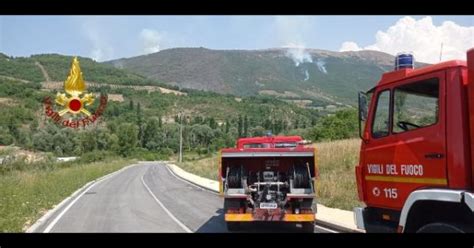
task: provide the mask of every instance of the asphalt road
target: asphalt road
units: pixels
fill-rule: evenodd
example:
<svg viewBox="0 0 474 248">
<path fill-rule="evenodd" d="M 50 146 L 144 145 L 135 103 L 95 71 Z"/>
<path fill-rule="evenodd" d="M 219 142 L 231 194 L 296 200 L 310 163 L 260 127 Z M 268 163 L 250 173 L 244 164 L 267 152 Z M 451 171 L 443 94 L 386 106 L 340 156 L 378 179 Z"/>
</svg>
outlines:
<svg viewBox="0 0 474 248">
<path fill-rule="evenodd" d="M 131 167 L 87 187 L 75 197 L 71 199 L 37 228 L 34 232 L 187 232 L 208 233 L 227 232 L 222 208 L 223 200 L 217 194 L 200 188 L 182 180 L 173 175 L 164 163 L 142 163 Z M 301 232 L 300 227 L 295 224 L 259 223 L 250 223 L 242 227 L 244 232 Z M 316 226 L 316 232 L 329 232 L 324 228 Z"/>
</svg>

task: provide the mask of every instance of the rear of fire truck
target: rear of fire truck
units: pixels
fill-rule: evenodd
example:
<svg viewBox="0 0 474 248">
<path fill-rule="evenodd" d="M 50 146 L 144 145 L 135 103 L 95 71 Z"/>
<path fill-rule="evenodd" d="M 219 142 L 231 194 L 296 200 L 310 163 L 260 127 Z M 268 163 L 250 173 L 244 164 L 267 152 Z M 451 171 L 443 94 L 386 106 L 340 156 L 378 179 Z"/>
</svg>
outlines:
<svg viewBox="0 0 474 248">
<path fill-rule="evenodd" d="M 318 171 L 315 157 L 316 149 L 311 147 L 305 147 L 305 142 L 300 136 L 268 136 L 266 137 L 242 138 L 237 141 L 237 148 L 222 149 L 219 161 L 219 173 L 220 193 L 224 198 L 225 219 L 228 229 L 232 231 L 240 229 L 242 222 L 286 222 L 301 223 L 304 231 L 313 233 L 316 209 L 315 198 L 315 183 L 318 175 Z"/>
</svg>

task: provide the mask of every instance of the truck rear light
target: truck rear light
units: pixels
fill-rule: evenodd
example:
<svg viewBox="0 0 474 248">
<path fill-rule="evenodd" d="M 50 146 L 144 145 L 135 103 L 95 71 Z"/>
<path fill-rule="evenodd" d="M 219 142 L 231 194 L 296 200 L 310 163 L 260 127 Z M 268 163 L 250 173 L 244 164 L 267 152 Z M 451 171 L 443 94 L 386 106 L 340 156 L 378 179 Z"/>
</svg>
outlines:
<svg viewBox="0 0 474 248">
<path fill-rule="evenodd" d="M 236 214 L 240 213 L 240 209 L 227 209 L 227 213 L 234 214 Z"/>
<path fill-rule="evenodd" d="M 301 209 L 300 212 L 302 214 L 309 214 L 313 213 L 312 209 Z"/>
<path fill-rule="evenodd" d="M 390 216 L 391 215 L 386 214 L 382 214 L 382 219 L 388 221 L 391 219 Z"/>
</svg>

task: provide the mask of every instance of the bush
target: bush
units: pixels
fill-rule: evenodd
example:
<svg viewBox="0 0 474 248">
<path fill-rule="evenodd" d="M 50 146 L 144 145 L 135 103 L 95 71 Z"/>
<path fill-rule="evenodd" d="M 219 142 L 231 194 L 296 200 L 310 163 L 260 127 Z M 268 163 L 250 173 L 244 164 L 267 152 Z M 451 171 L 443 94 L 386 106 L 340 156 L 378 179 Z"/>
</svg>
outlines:
<svg viewBox="0 0 474 248">
<path fill-rule="evenodd" d="M 327 116 L 318 121 L 316 125 L 311 132 L 310 138 L 315 141 L 335 140 L 342 139 L 354 138 L 358 136 L 358 128 L 357 111 L 352 109 L 348 109 L 346 110 L 342 110 L 337 112 L 333 115 Z"/>
<path fill-rule="evenodd" d="M 142 148 L 138 148 L 134 150 L 134 151 L 130 156 L 130 157 L 141 160 L 148 161 L 167 160 L 168 160 L 169 156 L 170 155 L 160 152 L 153 151 L 149 151 L 146 149 Z"/>
<path fill-rule="evenodd" d="M 167 157 L 169 157 L 173 155 L 174 154 L 172 149 L 168 148 L 164 148 L 160 149 L 160 154 L 162 154 Z"/>
<path fill-rule="evenodd" d="M 112 152 L 106 151 L 100 151 L 97 150 L 93 151 L 82 154 L 79 160 L 79 162 L 84 163 L 89 163 L 93 162 L 102 161 L 106 159 L 111 157 L 116 156 L 116 154 Z"/>
<path fill-rule="evenodd" d="M 118 145 L 119 153 L 123 156 L 128 156 L 132 155 L 132 152 L 136 146 L 138 141 L 138 128 L 134 125 L 130 123 L 122 123 L 118 128 Z"/>
<path fill-rule="evenodd" d="M 0 175 L 6 174 L 8 172 L 14 171 L 37 170 L 50 170 L 56 168 L 55 157 L 48 153 L 40 156 L 36 157 L 29 156 L 25 154 L 12 154 L 5 157 L 0 165 Z"/>
</svg>

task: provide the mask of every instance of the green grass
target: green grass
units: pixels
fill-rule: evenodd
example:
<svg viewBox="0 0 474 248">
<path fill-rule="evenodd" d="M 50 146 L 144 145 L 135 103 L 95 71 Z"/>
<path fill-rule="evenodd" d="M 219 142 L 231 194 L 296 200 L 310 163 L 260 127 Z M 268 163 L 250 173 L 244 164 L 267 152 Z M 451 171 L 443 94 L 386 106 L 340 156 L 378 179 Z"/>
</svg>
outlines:
<svg viewBox="0 0 474 248">
<path fill-rule="evenodd" d="M 317 197 L 317 202 L 329 207 L 350 210 L 357 206 L 362 206 L 362 203 L 358 200 L 354 166 L 358 163 L 360 143 L 360 139 L 348 139 L 343 140 L 315 143 L 318 150 L 318 157 L 320 173 L 320 179 L 318 184 Z M 185 154 L 184 163 L 177 163 L 181 168 L 191 173 L 211 179 L 217 180 L 218 158 L 217 154 L 205 157 L 199 157 L 194 154 Z"/>
<path fill-rule="evenodd" d="M 217 153 L 210 155 L 204 156 L 200 156 L 195 153 L 185 154 L 184 158 L 182 163 L 175 163 L 180 167 L 186 171 L 204 177 L 214 180 L 217 180 L 218 171 L 218 157 Z M 177 161 L 177 157 L 172 159 Z"/>
<path fill-rule="evenodd" d="M 25 230 L 50 209 L 88 182 L 117 170 L 127 165 L 132 164 L 130 160 L 119 159 L 113 160 L 109 159 L 104 161 L 86 164 L 74 163 L 53 166 L 49 169 L 30 169 L 21 171 L 16 170 L 0 176 L 0 232 L 21 232 Z"/>
<path fill-rule="evenodd" d="M 355 173 L 355 166 L 358 162 L 359 159 L 360 139 L 348 139 L 343 140 L 315 143 L 317 148 L 320 173 L 320 177 L 317 194 L 318 202 L 326 206 L 340 209 L 351 210 L 357 206 L 362 206 L 362 203 L 358 200 Z"/>
</svg>

